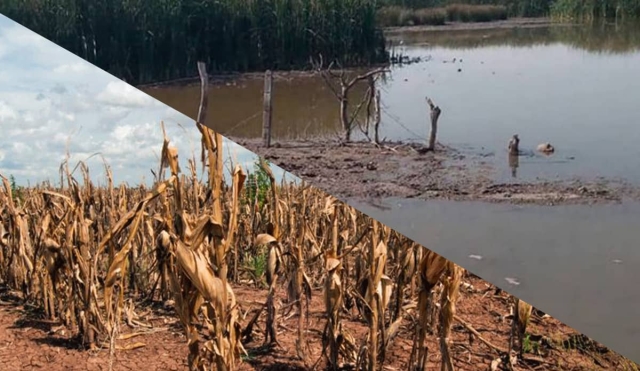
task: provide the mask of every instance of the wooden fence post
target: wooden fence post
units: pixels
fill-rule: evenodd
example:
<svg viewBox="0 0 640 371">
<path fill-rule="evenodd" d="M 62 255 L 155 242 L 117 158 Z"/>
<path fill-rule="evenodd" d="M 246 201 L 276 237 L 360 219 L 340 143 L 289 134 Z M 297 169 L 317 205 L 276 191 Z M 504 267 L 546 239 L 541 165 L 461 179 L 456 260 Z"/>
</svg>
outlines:
<svg viewBox="0 0 640 371">
<path fill-rule="evenodd" d="M 431 99 L 426 98 L 428 104 L 430 108 L 430 112 L 431 128 L 429 136 L 429 141 L 427 149 L 430 151 L 435 151 L 436 140 L 438 125 L 438 120 L 441 114 L 441 109 L 433 103 Z"/>
<path fill-rule="evenodd" d="M 208 100 L 208 82 L 209 78 L 206 69 L 206 64 L 203 62 L 197 62 L 198 71 L 201 83 L 201 96 L 197 118 L 196 122 L 201 125 L 205 125 L 206 116 L 207 112 Z"/>
<path fill-rule="evenodd" d="M 273 78 L 271 69 L 265 72 L 264 88 L 263 107 L 263 126 L 262 130 L 263 144 L 265 147 L 269 148 L 271 144 L 271 134 L 272 112 L 272 84 Z"/>
</svg>

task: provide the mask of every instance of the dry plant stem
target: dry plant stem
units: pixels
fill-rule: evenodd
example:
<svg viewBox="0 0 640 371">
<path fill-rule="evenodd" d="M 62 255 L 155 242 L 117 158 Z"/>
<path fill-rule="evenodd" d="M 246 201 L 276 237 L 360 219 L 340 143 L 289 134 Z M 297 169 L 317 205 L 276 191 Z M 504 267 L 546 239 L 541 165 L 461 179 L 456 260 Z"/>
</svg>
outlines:
<svg viewBox="0 0 640 371">
<path fill-rule="evenodd" d="M 517 328 L 519 319 L 518 306 L 519 301 L 518 298 L 512 297 L 513 307 L 512 305 L 513 316 L 510 334 L 509 341 L 509 349 L 508 354 L 510 358 L 511 354 L 514 349 L 514 345 L 515 339 L 517 335 Z"/>
<path fill-rule="evenodd" d="M 327 198 L 332 204 L 330 214 L 332 225 L 332 241 L 330 249 L 325 254 L 325 268 L 326 272 L 324 292 L 326 313 L 327 313 L 327 322 L 323 336 L 323 349 L 329 351 L 328 360 L 330 369 L 334 370 L 338 370 L 339 352 L 339 345 L 338 340 L 341 334 L 339 321 L 340 313 L 343 303 L 343 290 L 341 278 L 341 262 L 337 259 L 338 239 L 338 217 L 340 206 L 333 197 Z"/>
<path fill-rule="evenodd" d="M 395 297 L 396 301 L 392 319 L 394 321 L 401 317 L 401 310 L 404 299 L 404 290 L 408 281 L 412 279 L 415 272 L 416 260 L 415 245 L 412 244 L 401 249 L 401 252 L 397 253 L 400 257 L 402 259 L 398 276 L 398 283 L 396 287 L 396 295 Z"/>
<path fill-rule="evenodd" d="M 519 299 L 518 300 L 518 304 L 517 308 L 518 314 L 518 327 L 519 343 L 520 347 L 519 350 L 520 356 L 522 356 L 524 349 L 523 345 L 524 339 L 526 332 L 530 319 L 532 312 L 533 307 L 529 304 Z"/>
<path fill-rule="evenodd" d="M 368 289 L 370 298 L 368 303 L 371 311 L 369 338 L 369 358 L 368 367 L 369 371 L 373 371 L 377 370 L 377 352 L 378 346 L 377 342 L 378 338 L 378 310 L 375 309 L 378 307 L 377 292 L 377 288 L 380 277 L 378 275 L 377 255 L 379 231 L 378 230 L 378 222 L 372 219 L 372 239 L 369 251 L 369 285 Z"/>
<path fill-rule="evenodd" d="M 304 263 L 303 246 L 305 234 L 305 223 L 304 214 L 307 208 L 307 191 L 302 191 L 302 203 L 299 215 L 301 216 L 297 226 L 298 237 L 294 247 L 296 259 L 294 261 L 295 267 L 294 296 L 294 300 L 296 300 L 298 312 L 298 337 L 296 347 L 298 357 L 303 360 L 306 359 L 305 348 L 304 349 L 305 341 L 304 335 L 305 331 L 304 320 L 305 316 L 303 310 L 303 295 L 307 302 L 307 308 L 310 297 L 310 290 L 305 289 L 309 286 L 307 282 L 304 267 Z M 294 214 L 291 214 L 293 224 Z"/>
<path fill-rule="evenodd" d="M 422 256 L 418 270 L 420 279 L 420 289 L 418 295 L 418 308 L 419 322 L 416 328 L 416 343 L 412 352 L 410 363 L 414 366 L 414 370 L 419 371 L 425 370 L 428 356 L 428 350 L 424 344 L 430 317 L 430 296 L 433 289 L 439 281 L 448 267 L 449 263 L 446 259 L 428 249 L 422 248 Z"/>
<path fill-rule="evenodd" d="M 269 289 L 267 300 L 267 318 L 265 330 L 265 344 L 274 345 L 278 345 L 277 336 L 277 310 L 275 300 L 278 276 L 280 272 L 281 261 L 279 244 L 278 239 L 280 236 L 280 222 L 278 210 L 279 206 L 278 200 L 277 187 L 274 176 L 268 164 L 261 157 L 261 166 L 268 176 L 270 181 L 272 208 L 274 213 L 273 218 L 274 231 L 273 232 L 273 238 L 268 245 L 267 278 L 267 282 Z"/>
<path fill-rule="evenodd" d="M 450 335 L 455 313 L 455 307 L 459 292 L 460 284 L 464 271 L 462 268 L 448 261 L 449 278 L 447 276 L 443 282 L 444 288 L 441 298 L 441 303 L 439 331 L 440 347 L 442 359 L 441 371 L 454 371 L 453 361 L 450 352 Z"/>
<path fill-rule="evenodd" d="M 524 338 L 532 310 L 532 306 L 516 297 L 512 297 L 513 303 L 513 317 L 509 342 L 509 351 L 508 353 L 510 356 L 514 348 L 516 336 L 518 340 L 517 345 L 518 355 L 522 356 L 524 351 L 524 346 L 523 344 Z"/>
<path fill-rule="evenodd" d="M 196 126 L 202 135 L 202 162 L 208 161 L 208 191 L 212 198 L 212 210 L 197 221 L 190 221 L 183 208 L 184 196 L 180 183 L 177 150 L 169 147 L 166 132 L 162 158 L 163 166 L 171 169 L 173 185 L 176 192 L 173 198 L 174 204 L 168 208 L 173 211 L 174 226 L 179 235 L 172 237 L 165 231 L 161 241 L 169 244 L 169 248 L 175 256 L 179 270 L 172 269 L 171 278 L 177 312 L 185 328 L 189 344 L 189 366 L 191 370 L 202 370 L 208 362 L 219 371 L 233 370 L 238 359 L 241 347 L 239 333 L 238 315 L 233 292 L 227 282 L 227 270 L 226 253 L 233 241 L 236 228 L 238 208 L 238 199 L 245 177 L 240 168 L 236 167 L 233 173 L 232 208 L 226 239 L 221 223 L 223 219 L 221 197 L 223 161 L 222 137 L 209 129 L 201 123 L 205 118 L 207 95 L 207 78 L 204 64 L 198 64 L 202 85 L 201 108 Z M 212 339 L 201 344 L 195 324 L 203 304 L 204 308 L 203 315 Z"/>
<path fill-rule="evenodd" d="M 431 128 L 429 136 L 429 140 L 427 149 L 433 151 L 435 150 L 436 139 L 438 126 L 438 121 L 441 114 L 441 110 L 440 107 L 435 105 L 430 98 L 426 98 L 428 104 L 430 108 L 430 116 Z"/>
</svg>

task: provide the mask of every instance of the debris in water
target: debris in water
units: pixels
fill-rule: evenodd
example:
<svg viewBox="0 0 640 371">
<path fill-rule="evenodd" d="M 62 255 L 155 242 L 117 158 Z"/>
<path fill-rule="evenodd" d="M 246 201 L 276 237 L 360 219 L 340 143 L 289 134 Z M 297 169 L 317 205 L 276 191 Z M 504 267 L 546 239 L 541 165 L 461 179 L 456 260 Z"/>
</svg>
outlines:
<svg viewBox="0 0 640 371">
<path fill-rule="evenodd" d="M 615 264 L 622 264 L 622 260 L 616 259 L 615 259 L 611 261 Z"/>
<path fill-rule="evenodd" d="M 517 279 L 508 277 L 505 278 L 505 279 L 509 284 L 517 286 L 521 284 L 520 283 Z"/>
<path fill-rule="evenodd" d="M 469 255 L 469 258 L 477 260 L 482 260 L 483 258 L 482 256 L 478 255 Z"/>
</svg>

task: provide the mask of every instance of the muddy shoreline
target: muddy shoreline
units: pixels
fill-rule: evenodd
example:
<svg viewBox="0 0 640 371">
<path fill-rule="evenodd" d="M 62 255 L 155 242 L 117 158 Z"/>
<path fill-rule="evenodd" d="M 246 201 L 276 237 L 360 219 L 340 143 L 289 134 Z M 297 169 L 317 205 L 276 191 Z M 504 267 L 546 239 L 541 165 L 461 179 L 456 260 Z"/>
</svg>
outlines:
<svg viewBox="0 0 640 371">
<path fill-rule="evenodd" d="M 386 36 L 399 33 L 415 32 L 448 31 L 484 30 L 489 29 L 527 28 L 545 27 L 554 26 L 572 26 L 576 24 L 562 22 L 558 22 L 546 17 L 538 18 L 512 18 L 505 20 L 501 20 L 486 22 L 451 22 L 444 25 L 424 25 L 414 26 L 392 27 L 385 28 L 384 32 Z"/>
<path fill-rule="evenodd" d="M 464 154 L 454 148 L 439 144 L 434 152 L 423 153 L 425 148 L 422 144 L 390 142 L 381 147 L 367 142 L 358 142 L 343 144 L 329 139 L 302 141 L 274 141 L 271 148 L 263 147 L 260 139 L 251 139 L 227 137 L 314 186 L 340 199 L 359 199 L 372 201 L 389 198 L 441 199 L 463 201 L 505 202 L 515 204 L 553 205 L 615 203 L 627 200 L 640 200 L 640 189 L 621 180 L 607 179 L 586 180 L 578 179 L 547 181 L 498 183 L 492 177 L 495 167 L 483 157 Z"/>
</svg>

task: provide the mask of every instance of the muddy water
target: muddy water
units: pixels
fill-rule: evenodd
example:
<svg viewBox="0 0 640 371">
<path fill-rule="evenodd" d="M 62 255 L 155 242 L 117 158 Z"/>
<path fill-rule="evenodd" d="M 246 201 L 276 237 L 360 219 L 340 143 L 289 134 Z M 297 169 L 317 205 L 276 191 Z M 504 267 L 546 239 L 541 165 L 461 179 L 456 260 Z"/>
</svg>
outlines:
<svg viewBox="0 0 640 371">
<path fill-rule="evenodd" d="M 640 306 L 640 269 L 640 228 L 640 202 L 605 206 L 523 207 L 510 205 L 462 202 L 404 200 L 386 200 L 382 203 L 392 209 L 382 210 L 364 202 L 351 199 L 350 204 L 425 246 L 462 265 L 474 273 L 525 300 L 536 304 L 538 308 L 636 361 L 640 361 L 640 324 L 637 320 L 637 313 Z M 518 284 L 509 283 L 506 278 L 516 280 Z"/>
<path fill-rule="evenodd" d="M 423 57 L 426 61 L 394 68 L 386 80 L 379 84 L 382 96 L 382 138 L 424 141 L 428 134 L 426 96 L 431 97 L 443 110 L 438 139 L 470 153 L 486 156 L 487 160 L 498 165 L 498 181 L 514 180 L 504 149 L 512 134 L 520 134 L 522 149 L 533 149 L 541 142 L 551 142 L 558 150 L 552 157 L 537 156 L 520 158 L 515 181 L 543 178 L 598 177 L 622 177 L 640 183 L 640 146 L 640 109 L 636 101 L 640 88 L 640 27 L 577 27 L 555 26 L 550 27 L 393 33 L 389 37 L 394 51 L 413 57 Z M 274 137 L 279 138 L 305 137 L 336 134 L 338 126 L 338 102 L 321 78 L 290 76 L 276 79 L 274 87 Z M 261 136 L 262 80 L 245 78 L 227 81 L 212 88 L 208 123 L 224 134 L 234 137 L 257 137 Z M 199 97 L 198 85 L 144 89 L 151 95 L 195 118 Z"/>
</svg>

